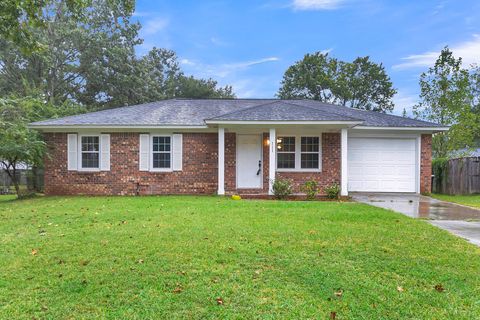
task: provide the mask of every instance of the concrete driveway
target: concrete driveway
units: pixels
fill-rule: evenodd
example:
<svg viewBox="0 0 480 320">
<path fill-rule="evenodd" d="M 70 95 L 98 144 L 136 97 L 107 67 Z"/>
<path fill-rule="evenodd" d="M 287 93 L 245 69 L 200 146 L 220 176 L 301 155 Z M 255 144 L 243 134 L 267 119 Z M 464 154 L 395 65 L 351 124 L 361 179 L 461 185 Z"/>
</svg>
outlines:
<svg viewBox="0 0 480 320">
<path fill-rule="evenodd" d="M 462 237 L 479 246 L 480 246 L 480 210 L 448 202 L 442 201 L 429 197 L 416 194 L 378 193 L 352 193 L 351 197 L 356 201 L 379 207 L 393 210 L 414 218 L 428 219 L 431 224 L 446 230 L 458 236 Z"/>
</svg>

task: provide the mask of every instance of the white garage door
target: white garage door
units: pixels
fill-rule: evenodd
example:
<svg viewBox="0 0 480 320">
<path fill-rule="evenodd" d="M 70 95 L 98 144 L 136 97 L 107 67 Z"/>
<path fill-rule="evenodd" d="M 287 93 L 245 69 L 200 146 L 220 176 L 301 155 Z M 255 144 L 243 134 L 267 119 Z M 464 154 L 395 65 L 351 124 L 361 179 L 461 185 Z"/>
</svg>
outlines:
<svg viewBox="0 0 480 320">
<path fill-rule="evenodd" d="M 374 192 L 416 192 L 416 139 L 369 138 L 349 138 L 348 143 L 348 191 Z"/>
</svg>

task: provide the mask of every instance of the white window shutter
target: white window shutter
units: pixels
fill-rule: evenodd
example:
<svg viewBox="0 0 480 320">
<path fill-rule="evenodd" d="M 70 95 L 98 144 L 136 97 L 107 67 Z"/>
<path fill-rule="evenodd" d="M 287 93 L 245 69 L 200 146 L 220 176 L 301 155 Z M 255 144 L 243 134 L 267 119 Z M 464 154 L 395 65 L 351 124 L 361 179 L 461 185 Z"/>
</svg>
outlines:
<svg viewBox="0 0 480 320">
<path fill-rule="evenodd" d="M 140 134 L 139 158 L 139 170 L 142 171 L 149 171 L 149 166 L 150 160 L 149 162 L 150 150 L 150 138 L 149 134 Z"/>
<path fill-rule="evenodd" d="M 105 171 L 110 171 L 110 134 L 101 134 L 100 139 L 101 140 L 100 144 L 101 148 L 100 153 L 100 170 Z"/>
<path fill-rule="evenodd" d="M 183 160 L 182 156 L 183 148 L 183 138 L 182 134 L 173 134 L 173 170 L 176 171 L 181 171 L 182 169 L 182 164 Z"/>
<path fill-rule="evenodd" d="M 78 158 L 77 154 L 78 152 L 78 148 L 77 144 L 78 144 L 77 134 L 68 134 L 67 137 L 67 167 L 69 171 L 76 171 L 78 168 Z"/>
</svg>

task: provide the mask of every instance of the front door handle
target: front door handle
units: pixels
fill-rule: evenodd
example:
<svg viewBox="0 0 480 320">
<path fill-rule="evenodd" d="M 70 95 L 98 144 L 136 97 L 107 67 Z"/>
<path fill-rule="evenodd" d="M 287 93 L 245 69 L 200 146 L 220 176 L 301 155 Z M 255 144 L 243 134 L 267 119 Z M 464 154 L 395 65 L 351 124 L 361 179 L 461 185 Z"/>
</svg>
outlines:
<svg viewBox="0 0 480 320">
<path fill-rule="evenodd" d="M 260 159 L 258 163 L 258 167 L 259 167 L 257 172 L 256 175 L 258 176 L 261 172 L 261 160 Z"/>
</svg>

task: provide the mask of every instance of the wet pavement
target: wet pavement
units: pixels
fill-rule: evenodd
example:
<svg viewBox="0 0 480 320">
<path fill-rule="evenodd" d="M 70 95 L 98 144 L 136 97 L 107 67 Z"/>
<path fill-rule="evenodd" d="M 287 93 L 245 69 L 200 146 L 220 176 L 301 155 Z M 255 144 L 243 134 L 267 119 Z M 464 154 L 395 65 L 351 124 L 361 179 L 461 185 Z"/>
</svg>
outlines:
<svg viewBox="0 0 480 320">
<path fill-rule="evenodd" d="M 351 195 L 354 200 L 360 202 L 383 208 L 390 209 L 404 214 L 410 217 L 424 219 L 428 219 L 431 224 L 449 231 L 454 234 L 464 238 L 475 244 L 480 246 L 480 210 L 448 202 L 442 201 L 425 196 L 414 194 L 380 193 L 352 193 Z"/>
</svg>

